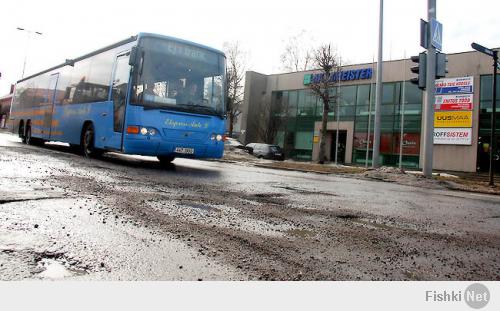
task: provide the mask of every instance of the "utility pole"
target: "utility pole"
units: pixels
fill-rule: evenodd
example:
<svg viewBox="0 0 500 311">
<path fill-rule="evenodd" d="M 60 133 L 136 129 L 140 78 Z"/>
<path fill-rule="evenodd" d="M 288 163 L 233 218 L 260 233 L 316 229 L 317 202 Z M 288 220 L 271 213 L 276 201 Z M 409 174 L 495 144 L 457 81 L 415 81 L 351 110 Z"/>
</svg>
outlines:
<svg viewBox="0 0 500 311">
<path fill-rule="evenodd" d="M 380 166 L 379 156 L 380 144 L 381 121 L 381 117 L 380 115 L 381 111 L 382 91 L 382 65 L 383 59 L 382 55 L 383 49 L 383 0 L 380 0 L 379 19 L 379 31 L 378 54 L 377 72 L 376 85 L 376 99 L 375 108 L 374 131 L 374 137 L 372 159 L 372 168 L 376 168 Z"/>
<path fill-rule="evenodd" d="M 24 59 L 22 73 L 21 79 L 24 78 L 25 70 L 26 68 L 27 58 L 29 47 L 29 42 L 32 34 L 41 35 L 42 35 L 42 33 L 37 31 L 33 31 L 23 28 L 19 27 L 15 28 L 20 31 L 26 31 L 27 33 L 27 39 L 26 43 Z"/>
<path fill-rule="evenodd" d="M 400 136 L 399 157 L 399 168 L 402 172 L 403 170 L 402 165 L 403 157 L 404 135 L 404 122 L 405 104 L 406 96 L 405 92 L 406 86 L 405 76 L 406 66 L 406 50 L 404 54 L 403 67 L 402 88 L 402 94 L 401 99 L 402 97 L 400 108 Z"/>
<path fill-rule="evenodd" d="M 373 92 L 373 75 L 370 84 L 369 106 L 368 117 L 367 138 L 366 148 L 365 163 L 365 167 L 368 167 L 369 152 L 370 142 L 371 140 L 370 136 L 371 132 L 371 116 L 372 112 Z M 374 57 L 372 57 L 372 69 L 375 66 Z"/>
<path fill-rule="evenodd" d="M 423 165 L 423 175 L 426 177 L 432 177 L 433 159 L 433 146 L 434 124 L 434 113 L 435 91 L 436 61 L 436 49 L 432 44 L 428 44 L 427 51 L 426 76 L 426 95 L 425 108 L 424 137 L 423 146 L 424 150 Z M 436 0 L 428 0 L 428 21 L 436 20 Z M 428 36 L 430 39 L 432 35 L 432 31 Z M 429 27 L 430 30 L 433 27 Z"/>
<path fill-rule="evenodd" d="M 494 185 L 494 152 L 498 149 L 497 143 L 496 136 L 496 101 L 497 93 L 496 95 L 497 83 L 497 79 L 498 57 L 498 51 L 493 51 L 494 55 L 493 57 L 494 61 L 493 86 L 492 108 L 491 123 L 491 143 L 490 158 L 489 181 L 489 185 L 493 187 Z"/>
<path fill-rule="evenodd" d="M 340 73 L 342 64 L 341 63 L 341 59 L 339 56 L 339 59 L 337 69 L 337 80 L 336 101 L 336 113 L 335 111 L 336 119 L 336 134 L 335 155 L 335 165 L 338 165 L 338 160 L 339 130 L 339 107 L 341 98 L 340 83 L 341 79 L 340 78 Z"/>
</svg>

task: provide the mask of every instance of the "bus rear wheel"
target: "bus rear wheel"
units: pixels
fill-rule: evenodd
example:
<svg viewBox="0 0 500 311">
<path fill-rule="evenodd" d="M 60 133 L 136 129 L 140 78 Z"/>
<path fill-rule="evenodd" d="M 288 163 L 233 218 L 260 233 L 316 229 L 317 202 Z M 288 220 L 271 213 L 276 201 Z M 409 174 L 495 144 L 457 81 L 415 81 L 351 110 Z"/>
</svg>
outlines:
<svg viewBox="0 0 500 311">
<path fill-rule="evenodd" d="M 24 142 L 29 145 L 33 145 L 33 139 L 31 133 L 31 126 L 27 124 L 26 131 L 24 138 Z"/>
<path fill-rule="evenodd" d="M 92 158 L 99 157 L 102 153 L 102 151 L 96 148 L 95 148 L 94 144 L 95 138 L 95 134 L 94 129 L 92 124 L 88 124 L 85 128 L 82 135 L 82 144 L 81 142 L 82 150 L 83 155 L 88 158 Z"/>
<path fill-rule="evenodd" d="M 26 144 L 36 146 L 43 146 L 45 141 L 42 139 L 34 137 L 32 137 L 32 132 L 31 127 L 29 124 L 26 129 L 26 134 L 24 138 Z"/>
</svg>

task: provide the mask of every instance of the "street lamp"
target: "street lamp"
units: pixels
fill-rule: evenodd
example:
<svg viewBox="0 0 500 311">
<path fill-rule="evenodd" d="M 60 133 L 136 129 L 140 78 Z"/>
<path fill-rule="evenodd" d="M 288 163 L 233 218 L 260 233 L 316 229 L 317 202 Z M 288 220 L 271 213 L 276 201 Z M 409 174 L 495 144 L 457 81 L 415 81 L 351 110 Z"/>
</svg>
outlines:
<svg viewBox="0 0 500 311">
<path fill-rule="evenodd" d="M 494 158 L 496 142 L 495 136 L 496 118 L 496 87 L 497 83 L 496 81 L 498 62 L 498 51 L 490 49 L 476 43 L 472 43 L 471 46 L 475 50 L 492 57 L 493 61 L 493 85 L 492 104 L 491 127 L 490 150 L 489 180 L 489 185 L 494 187 Z"/>
<path fill-rule="evenodd" d="M 29 43 L 30 38 L 32 34 L 38 35 L 42 35 L 42 33 L 37 31 L 34 31 L 19 27 L 15 28 L 20 31 L 26 31 L 28 35 L 26 44 L 24 60 L 22 74 L 21 80 L 24 76 L 26 66 L 27 58 Z"/>
</svg>

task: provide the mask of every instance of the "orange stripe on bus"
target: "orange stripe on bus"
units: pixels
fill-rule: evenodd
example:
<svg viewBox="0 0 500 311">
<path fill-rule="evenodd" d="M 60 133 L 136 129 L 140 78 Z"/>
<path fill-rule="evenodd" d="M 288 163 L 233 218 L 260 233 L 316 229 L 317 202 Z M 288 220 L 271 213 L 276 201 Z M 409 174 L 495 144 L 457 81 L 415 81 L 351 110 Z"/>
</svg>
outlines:
<svg viewBox="0 0 500 311">
<path fill-rule="evenodd" d="M 44 120 L 33 120 L 32 119 L 31 124 L 39 126 L 43 126 L 44 124 Z"/>
</svg>

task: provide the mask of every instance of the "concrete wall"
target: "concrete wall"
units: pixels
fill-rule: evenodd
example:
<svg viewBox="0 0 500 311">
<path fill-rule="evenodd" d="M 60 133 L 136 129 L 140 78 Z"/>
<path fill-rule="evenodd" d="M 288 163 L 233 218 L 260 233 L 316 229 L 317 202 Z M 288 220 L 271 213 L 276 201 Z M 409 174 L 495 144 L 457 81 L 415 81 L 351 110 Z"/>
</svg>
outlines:
<svg viewBox="0 0 500 311">
<path fill-rule="evenodd" d="M 241 128 L 242 132 L 240 140 L 244 145 L 253 142 L 262 142 L 259 133 L 259 126 L 267 124 L 266 120 L 262 120 L 260 117 L 260 112 L 265 111 L 270 107 L 270 100 L 266 99 L 271 96 L 266 91 L 268 76 L 256 72 L 248 71 L 245 77 L 245 89 L 242 110 Z"/>
</svg>

